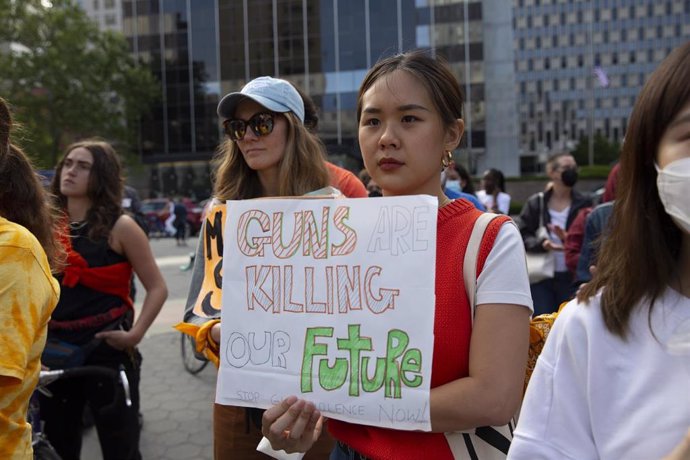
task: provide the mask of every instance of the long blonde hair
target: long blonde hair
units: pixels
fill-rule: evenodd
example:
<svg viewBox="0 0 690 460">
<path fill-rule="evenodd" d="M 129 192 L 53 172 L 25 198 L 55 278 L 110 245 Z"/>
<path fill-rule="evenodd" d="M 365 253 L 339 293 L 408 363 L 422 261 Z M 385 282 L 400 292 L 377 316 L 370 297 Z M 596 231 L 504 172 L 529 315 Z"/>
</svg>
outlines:
<svg viewBox="0 0 690 460">
<path fill-rule="evenodd" d="M 302 122 L 291 112 L 285 113 L 276 113 L 275 116 L 283 116 L 287 121 L 288 126 L 285 152 L 278 165 L 279 175 L 278 196 L 298 196 L 329 185 L 329 173 L 325 163 L 325 148 L 323 144 L 316 136 L 309 132 Z M 214 160 L 217 172 L 214 176 L 214 197 L 220 201 L 253 198 L 265 196 L 259 180 L 258 173 L 247 165 L 237 144 L 229 139 L 221 143 Z"/>
</svg>

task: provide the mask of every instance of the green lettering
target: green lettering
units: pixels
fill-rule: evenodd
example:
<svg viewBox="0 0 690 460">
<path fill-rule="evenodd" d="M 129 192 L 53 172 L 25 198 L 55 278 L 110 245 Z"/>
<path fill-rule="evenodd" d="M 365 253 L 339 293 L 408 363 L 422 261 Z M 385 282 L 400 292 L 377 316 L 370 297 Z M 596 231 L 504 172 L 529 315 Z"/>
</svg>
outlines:
<svg viewBox="0 0 690 460">
<path fill-rule="evenodd" d="M 301 391 L 305 393 L 313 391 L 312 384 L 312 364 L 315 356 L 323 356 L 327 355 L 327 345 L 315 342 L 317 337 L 333 337 L 333 327 L 317 327 L 315 328 L 307 328 L 306 334 L 301 376 Z"/>
<path fill-rule="evenodd" d="M 404 384 L 409 387 L 416 387 L 420 386 L 423 380 L 422 376 L 420 375 L 422 359 L 421 350 L 416 348 L 406 351 L 402 359 L 401 366 L 401 378 Z M 409 379 L 406 375 L 407 372 L 412 372 L 416 374 L 413 378 Z"/>
<path fill-rule="evenodd" d="M 361 373 L 362 389 L 366 392 L 374 392 L 379 390 L 382 386 L 384 381 L 386 361 L 384 358 L 376 358 L 375 363 L 374 375 L 373 380 L 369 378 L 368 372 L 370 357 L 362 357 Z"/>
<path fill-rule="evenodd" d="M 350 373 L 349 396 L 359 396 L 360 368 L 360 355 L 362 350 L 372 351 L 372 342 L 370 338 L 364 338 L 360 337 L 360 325 L 348 325 L 348 339 L 337 339 L 338 350 L 349 350 L 350 358 Z"/>
<path fill-rule="evenodd" d="M 325 359 L 321 359 L 319 365 L 319 382 L 322 388 L 328 391 L 334 390 L 341 387 L 345 383 L 349 366 L 347 358 L 336 358 L 333 366 L 331 368 L 328 364 L 328 358 Z"/>
<path fill-rule="evenodd" d="M 401 398 L 401 391 L 400 370 L 396 361 L 403 353 L 409 342 L 409 336 L 403 331 L 395 329 L 388 332 L 386 359 L 385 386 L 385 397 L 398 399 Z"/>
</svg>

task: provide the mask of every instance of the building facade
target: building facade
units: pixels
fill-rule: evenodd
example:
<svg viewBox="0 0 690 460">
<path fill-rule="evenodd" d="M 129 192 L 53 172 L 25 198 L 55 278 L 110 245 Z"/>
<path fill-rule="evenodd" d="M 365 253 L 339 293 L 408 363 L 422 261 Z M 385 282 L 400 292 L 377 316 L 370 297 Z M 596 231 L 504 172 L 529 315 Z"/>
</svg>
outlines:
<svg viewBox="0 0 690 460">
<path fill-rule="evenodd" d="M 221 96 L 238 90 L 249 80 L 262 75 L 270 75 L 287 79 L 304 89 L 320 108 L 319 134 L 326 145 L 330 160 L 356 171 L 362 166 L 357 140 L 356 105 L 357 90 L 368 68 L 381 57 L 416 48 L 426 48 L 447 58 L 462 83 L 467 99 L 465 118 L 467 131 L 463 144 L 455 153 L 456 158 L 476 170 L 488 166 L 500 167 L 509 175 L 519 174 L 514 58 L 512 46 L 494 46 L 512 42 L 512 9 L 503 7 L 500 0 L 122 0 L 122 30 L 129 41 L 132 53 L 150 67 L 161 83 L 161 97 L 150 116 L 142 121 L 140 155 L 150 171 L 149 189 L 164 194 L 178 193 L 203 195 L 202 184 L 208 187 L 210 169 L 209 162 L 222 138 L 215 108 Z"/>
<path fill-rule="evenodd" d="M 121 32 L 123 27 L 122 6 L 122 0 L 77 0 L 77 2 L 90 18 L 96 22 L 101 30 L 109 30 Z"/>
<path fill-rule="evenodd" d="M 514 0 L 515 60 L 519 114 L 520 151 L 524 170 L 536 169 L 550 154 L 572 149 L 580 139 L 602 136 L 613 142 L 621 142 L 624 136 L 628 118 L 638 94 L 647 77 L 674 48 L 690 39 L 690 0 Z"/>
</svg>

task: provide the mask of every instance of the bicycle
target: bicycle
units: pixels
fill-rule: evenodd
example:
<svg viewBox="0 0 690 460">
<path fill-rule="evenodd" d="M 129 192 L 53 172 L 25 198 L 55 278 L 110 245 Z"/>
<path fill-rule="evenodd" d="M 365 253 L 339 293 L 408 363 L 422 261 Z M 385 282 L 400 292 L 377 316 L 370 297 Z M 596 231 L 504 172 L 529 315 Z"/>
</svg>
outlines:
<svg viewBox="0 0 690 460">
<path fill-rule="evenodd" d="M 181 336 L 181 355 L 184 368 L 191 374 L 195 375 L 202 371 L 207 366 L 209 362 L 204 356 L 196 352 L 196 344 L 194 339 L 186 334 L 182 333 Z"/>
<path fill-rule="evenodd" d="M 43 421 L 41 420 L 38 396 L 39 392 L 51 398 L 53 394 L 47 389 L 48 385 L 60 379 L 75 378 L 90 376 L 103 376 L 113 379 L 117 384 L 113 386 L 113 399 L 111 404 L 102 408 L 101 411 L 106 412 L 111 409 L 123 399 L 128 407 L 132 405 L 129 382 L 123 366 L 118 370 L 112 368 L 100 366 L 82 366 L 66 369 L 45 370 L 40 372 L 38 384 L 30 400 L 27 418 L 32 427 L 32 444 L 34 460 L 61 460 L 61 458 L 50 443 L 43 431 Z"/>
</svg>

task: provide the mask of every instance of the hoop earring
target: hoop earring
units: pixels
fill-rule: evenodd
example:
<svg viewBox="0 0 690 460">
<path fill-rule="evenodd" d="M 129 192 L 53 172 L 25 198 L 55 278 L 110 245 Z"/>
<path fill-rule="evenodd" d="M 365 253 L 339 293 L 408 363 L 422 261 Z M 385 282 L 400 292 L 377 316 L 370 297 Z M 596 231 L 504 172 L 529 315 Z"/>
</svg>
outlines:
<svg viewBox="0 0 690 460">
<path fill-rule="evenodd" d="M 450 150 L 446 150 L 443 158 L 441 163 L 442 165 L 442 169 L 446 168 L 451 164 L 452 160 L 452 153 Z"/>
</svg>

